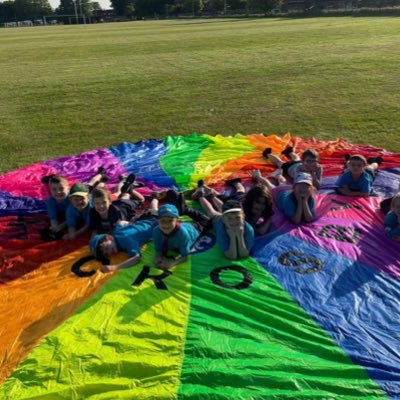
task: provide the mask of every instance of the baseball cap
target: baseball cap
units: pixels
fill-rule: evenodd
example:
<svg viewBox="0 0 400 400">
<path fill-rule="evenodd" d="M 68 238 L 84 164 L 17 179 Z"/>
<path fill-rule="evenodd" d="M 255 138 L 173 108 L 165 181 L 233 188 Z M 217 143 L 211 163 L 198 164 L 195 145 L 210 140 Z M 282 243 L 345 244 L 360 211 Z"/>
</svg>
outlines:
<svg viewBox="0 0 400 400">
<path fill-rule="evenodd" d="M 175 218 L 179 218 L 179 214 L 178 210 L 174 205 L 170 204 L 165 204 L 161 206 L 158 211 L 158 218 L 167 217 Z"/>
<path fill-rule="evenodd" d="M 69 197 L 74 196 L 78 196 L 85 197 L 89 194 L 89 190 L 86 185 L 85 185 L 81 183 L 75 183 L 71 188 L 69 193 Z"/>
<path fill-rule="evenodd" d="M 306 173 L 299 173 L 296 177 L 294 181 L 294 184 L 301 183 L 305 183 L 309 185 L 312 185 L 313 183 L 312 177 L 310 174 Z"/>
<path fill-rule="evenodd" d="M 91 252 L 96 258 L 97 260 L 97 251 L 99 242 L 106 236 L 108 236 L 105 234 L 100 234 L 95 236 L 90 240 L 89 247 Z"/>
</svg>

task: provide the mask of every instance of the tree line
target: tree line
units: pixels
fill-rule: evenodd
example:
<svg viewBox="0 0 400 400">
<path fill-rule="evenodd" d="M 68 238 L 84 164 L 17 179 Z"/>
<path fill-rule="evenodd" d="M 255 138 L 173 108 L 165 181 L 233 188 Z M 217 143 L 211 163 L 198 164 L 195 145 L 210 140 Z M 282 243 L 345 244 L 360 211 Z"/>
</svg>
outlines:
<svg viewBox="0 0 400 400">
<path fill-rule="evenodd" d="M 255 10 L 262 12 L 267 12 L 272 9 L 280 7 L 282 0 L 111 0 L 112 7 L 116 16 L 122 16 L 130 18 L 139 18 L 159 16 L 172 16 L 184 13 L 194 15 L 198 15 L 204 12 L 222 12 L 232 10 L 246 9 L 250 11 Z M 61 0 L 59 7 L 53 10 L 48 0 L 6 0 L 0 3 L 0 22 L 27 20 L 37 20 L 50 15 L 84 15 L 91 18 L 96 11 L 101 9 L 99 3 L 88 0 Z"/>
</svg>

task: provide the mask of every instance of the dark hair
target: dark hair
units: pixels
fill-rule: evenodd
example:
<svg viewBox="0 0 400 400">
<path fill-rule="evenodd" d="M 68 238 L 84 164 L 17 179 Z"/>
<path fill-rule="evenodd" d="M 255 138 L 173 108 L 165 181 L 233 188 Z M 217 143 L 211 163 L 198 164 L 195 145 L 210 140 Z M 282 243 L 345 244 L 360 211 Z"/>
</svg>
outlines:
<svg viewBox="0 0 400 400">
<path fill-rule="evenodd" d="M 273 206 L 272 195 L 269 189 L 263 186 L 255 186 L 247 192 L 243 205 L 244 210 L 247 222 L 251 221 L 253 217 L 252 209 L 252 205 L 255 199 L 262 196 L 265 200 L 265 208 L 262 214 L 263 219 L 269 219 L 273 214 Z"/>
<path fill-rule="evenodd" d="M 96 260 L 100 262 L 104 265 L 108 265 L 110 264 L 110 260 L 105 256 L 104 251 L 102 245 L 105 241 L 109 240 L 107 236 L 103 237 L 105 238 L 100 239 L 97 245 L 96 250 Z"/>
<path fill-rule="evenodd" d="M 225 202 L 222 207 L 222 211 L 223 213 L 231 209 L 238 208 L 243 209 L 242 205 L 239 201 L 231 199 Z"/>
<path fill-rule="evenodd" d="M 304 161 L 305 159 L 305 158 L 309 157 L 318 159 L 319 157 L 318 153 L 315 150 L 311 149 L 307 149 L 302 153 L 301 160 Z"/>
<path fill-rule="evenodd" d="M 54 184 L 63 184 L 68 183 L 68 180 L 64 177 L 59 175 L 53 174 L 50 175 L 42 177 L 41 181 L 42 183 L 47 185 Z"/>
</svg>

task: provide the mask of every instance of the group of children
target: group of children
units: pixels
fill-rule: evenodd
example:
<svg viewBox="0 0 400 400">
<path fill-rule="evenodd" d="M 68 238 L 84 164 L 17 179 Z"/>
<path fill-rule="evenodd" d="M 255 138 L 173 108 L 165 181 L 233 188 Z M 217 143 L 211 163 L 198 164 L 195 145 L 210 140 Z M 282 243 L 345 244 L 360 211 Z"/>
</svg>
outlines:
<svg viewBox="0 0 400 400">
<path fill-rule="evenodd" d="M 109 272 L 134 265 L 141 260 L 141 246 L 153 239 L 155 251 L 155 265 L 162 269 L 169 269 L 185 261 L 196 243 L 209 229 L 214 228 L 218 245 L 226 257 L 232 260 L 247 257 L 252 249 L 255 235 L 264 235 L 269 229 L 273 212 L 273 199 L 272 192 L 275 187 L 268 178 L 262 176 L 259 170 L 253 172 L 254 187 L 246 192 L 240 178 L 225 181 L 230 190 L 229 196 L 223 196 L 200 180 L 191 198 L 200 203 L 204 213 L 189 207 L 182 194 L 172 190 L 160 193 L 154 192 L 148 207 L 143 211 L 144 198 L 136 189 L 139 185 L 134 174 L 121 178 L 113 194 L 103 186 L 107 179 L 104 168 L 100 168 L 88 184 L 76 183 L 70 188 L 67 179 L 61 176 L 52 175 L 41 180 L 49 187 L 50 195 L 46 202 L 51 227 L 41 232 L 45 240 L 63 239 L 72 240 L 91 230 L 90 249 L 97 260 L 101 262 L 103 272 Z M 278 167 L 271 176 L 280 184 L 285 183 L 287 178 L 293 179 L 293 187 L 289 190 L 279 190 L 275 198 L 276 207 L 295 224 L 311 222 L 315 217 L 315 190 L 320 187 L 323 170 L 316 151 L 308 149 L 299 157 L 290 146 L 282 152 L 287 161 L 273 154 L 270 148 L 264 149 L 263 156 Z M 370 196 L 376 172 L 383 160 L 379 157 L 366 159 L 360 155 L 346 156 L 344 172 L 337 181 L 337 192 L 342 195 L 364 197 Z M 384 222 L 387 236 L 400 242 L 400 193 L 390 199 L 383 200 L 381 208 L 386 214 Z M 110 258 L 121 251 L 126 252 L 130 258 L 119 264 L 111 264 Z M 192 222 L 181 222 L 181 216 L 189 216 Z"/>
</svg>

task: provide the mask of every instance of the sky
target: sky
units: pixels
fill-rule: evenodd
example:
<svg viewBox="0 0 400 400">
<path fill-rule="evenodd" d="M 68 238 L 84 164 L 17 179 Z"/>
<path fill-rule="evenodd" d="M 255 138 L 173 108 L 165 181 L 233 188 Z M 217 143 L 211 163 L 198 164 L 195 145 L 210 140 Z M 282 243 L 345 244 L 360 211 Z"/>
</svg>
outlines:
<svg viewBox="0 0 400 400">
<path fill-rule="evenodd" d="M 94 0 L 92 1 L 97 1 L 99 2 L 102 9 L 110 9 L 111 7 L 109 0 Z M 57 8 L 59 6 L 60 2 L 60 0 L 49 0 L 49 2 L 53 9 Z M 79 0 L 78 3 L 79 5 Z"/>
</svg>

